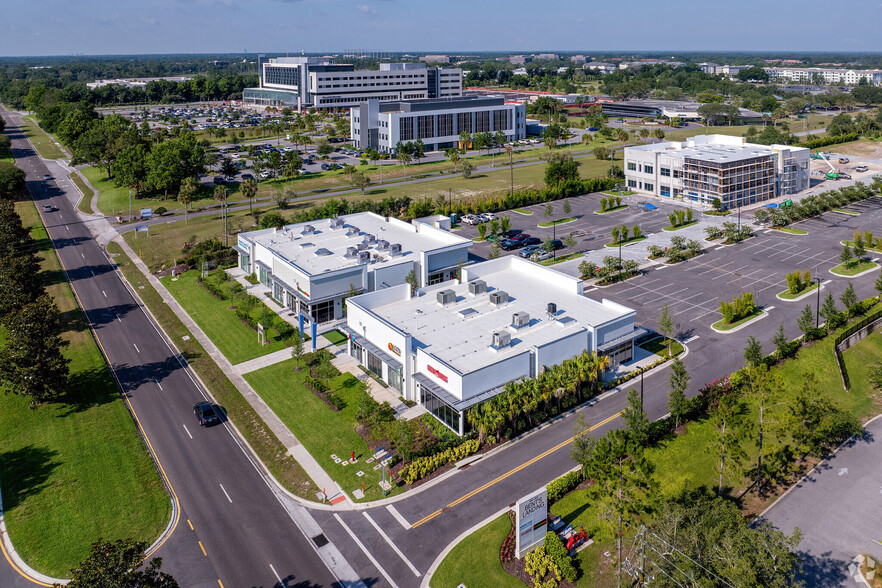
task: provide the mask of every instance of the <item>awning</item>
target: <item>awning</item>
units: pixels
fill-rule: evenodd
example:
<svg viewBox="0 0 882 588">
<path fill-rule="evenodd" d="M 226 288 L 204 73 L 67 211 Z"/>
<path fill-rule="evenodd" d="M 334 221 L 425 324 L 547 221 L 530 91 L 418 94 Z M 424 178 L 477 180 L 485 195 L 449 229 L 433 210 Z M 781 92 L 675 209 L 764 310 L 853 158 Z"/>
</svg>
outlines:
<svg viewBox="0 0 882 588">
<path fill-rule="evenodd" d="M 597 351 L 600 352 L 606 351 L 624 343 L 631 341 L 648 333 L 646 329 L 635 326 L 634 330 L 627 334 L 608 341 L 597 347 Z"/>
<path fill-rule="evenodd" d="M 238 244 L 235 244 L 231 247 L 240 254 L 243 255 L 250 255 L 249 251 L 245 249 L 238 246 Z"/>
<path fill-rule="evenodd" d="M 401 362 L 392 357 L 391 355 L 369 341 L 351 329 L 344 327 L 340 327 L 344 332 L 348 333 L 352 340 L 393 369 L 401 372 L 403 367 Z"/>
<path fill-rule="evenodd" d="M 502 392 L 505 386 L 499 386 L 485 391 L 475 396 L 462 400 L 458 399 L 450 393 L 439 386 L 423 374 L 417 373 L 413 377 L 416 382 L 420 384 L 421 388 L 426 389 L 455 410 L 462 412 L 473 406 L 490 399 Z"/>
</svg>

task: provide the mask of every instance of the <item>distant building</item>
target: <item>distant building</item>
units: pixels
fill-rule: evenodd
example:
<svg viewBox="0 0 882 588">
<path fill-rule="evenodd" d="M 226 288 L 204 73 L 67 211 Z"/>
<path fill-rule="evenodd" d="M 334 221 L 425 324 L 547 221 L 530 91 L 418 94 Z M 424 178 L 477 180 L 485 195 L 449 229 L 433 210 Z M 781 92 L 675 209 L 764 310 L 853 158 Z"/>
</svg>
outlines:
<svg viewBox="0 0 882 588">
<path fill-rule="evenodd" d="M 614 64 L 603 62 L 589 62 L 586 67 L 591 70 L 597 71 L 602 74 L 607 74 L 615 72 L 618 68 L 618 66 Z"/>
<path fill-rule="evenodd" d="M 527 72 L 526 68 L 518 68 L 513 71 L 513 75 L 521 75 L 526 76 Z"/>
<path fill-rule="evenodd" d="M 569 60 L 572 62 L 579 64 L 585 64 L 588 60 L 587 56 L 581 55 L 573 55 L 575 56 L 570 56 Z"/>
<path fill-rule="evenodd" d="M 242 94 L 245 105 L 287 107 L 301 109 L 310 107 L 323 108 L 350 108 L 368 99 L 387 100 L 417 99 L 458 96 L 462 95 L 462 71 L 456 68 L 427 67 L 425 63 L 380 63 L 380 70 L 355 70 L 352 64 L 334 64 L 321 57 L 281 57 L 264 61 L 260 58 L 258 67 L 260 84 L 259 88 L 246 88 Z"/>
<path fill-rule="evenodd" d="M 665 198 L 670 198 L 710 208 L 714 199 L 719 199 L 725 209 L 763 202 L 782 195 L 791 195 L 809 188 L 809 149 L 784 145 L 763 145 L 746 143 L 744 138 L 724 135 L 699 135 L 682 142 L 665 142 L 625 148 L 625 180 L 629 190 Z"/>
<path fill-rule="evenodd" d="M 224 68 L 229 66 L 229 61 L 215 60 L 211 62 L 213 66 L 219 68 Z"/>
<path fill-rule="evenodd" d="M 432 63 L 451 63 L 451 58 L 447 55 L 426 55 L 419 58 L 419 62 Z"/>
<path fill-rule="evenodd" d="M 377 100 L 369 100 L 352 109 L 350 115 L 351 134 L 353 145 L 359 149 L 373 148 L 383 153 L 392 153 L 399 142 L 422 141 L 426 151 L 441 150 L 459 146 L 460 133 L 465 132 L 470 134 L 503 131 L 508 142 L 526 138 L 526 110 L 523 104 L 506 103 L 503 97 L 460 97 L 456 98 L 381 102 Z"/>
<path fill-rule="evenodd" d="M 535 55 L 535 60 L 554 61 L 559 61 L 560 59 L 559 54 L 547 53 L 542 53 Z"/>
<path fill-rule="evenodd" d="M 603 114 L 613 117 L 634 117 L 639 118 L 648 117 L 659 118 L 657 117 L 678 118 L 685 120 L 699 120 L 703 118 L 697 113 L 702 103 L 661 100 L 625 100 L 614 102 L 603 102 L 601 106 Z M 738 107 L 739 115 L 744 122 L 762 122 L 762 113 Z"/>
<path fill-rule="evenodd" d="M 805 83 L 842 84 L 851 86 L 859 84 L 863 80 L 874 86 L 882 86 L 882 70 L 863 70 L 832 68 L 809 67 L 805 68 L 789 67 L 766 67 L 765 70 L 768 74 L 771 81 L 787 80 L 799 83 Z"/>
<path fill-rule="evenodd" d="M 109 79 L 98 80 L 86 84 L 88 88 L 93 89 L 110 85 L 116 85 L 128 87 L 144 87 L 149 83 L 153 81 L 166 81 L 178 83 L 183 82 L 190 81 L 193 77 L 183 76 L 169 76 L 167 77 L 139 78 Z"/>
</svg>

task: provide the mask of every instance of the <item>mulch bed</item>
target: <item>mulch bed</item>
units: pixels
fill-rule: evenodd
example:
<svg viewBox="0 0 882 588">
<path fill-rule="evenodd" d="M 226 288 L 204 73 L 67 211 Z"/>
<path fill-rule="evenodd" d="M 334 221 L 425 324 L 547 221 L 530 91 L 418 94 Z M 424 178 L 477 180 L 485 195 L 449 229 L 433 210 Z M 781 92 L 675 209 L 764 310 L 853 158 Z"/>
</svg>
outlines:
<svg viewBox="0 0 882 588">
<path fill-rule="evenodd" d="M 515 552 L 516 546 L 516 542 L 514 534 L 515 524 L 515 513 L 510 510 L 507 513 L 510 519 L 512 527 L 510 532 L 504 541 L 500 549 L 500 561 L 503 568 L 508 574 L 522 581 L 528 586 L 534 585 L 532 580 L 525 568 L 525 559 L 518 559 Z M 557 585 L 561 588 L 575 588 L 578 584 L 563 580 Z M 510 558 L 506 557 L 510 552 Z"/>
</svg>

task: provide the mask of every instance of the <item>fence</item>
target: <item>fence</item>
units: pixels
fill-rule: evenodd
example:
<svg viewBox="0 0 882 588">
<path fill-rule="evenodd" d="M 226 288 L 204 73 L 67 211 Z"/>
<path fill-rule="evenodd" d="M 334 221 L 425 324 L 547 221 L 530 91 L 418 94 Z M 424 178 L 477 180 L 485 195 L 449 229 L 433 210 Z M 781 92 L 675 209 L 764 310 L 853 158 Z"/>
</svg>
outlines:
<svg viewBox="0 0 882 588">
<path fill-rule="evenodd" d="M 850 381 L 842 354 L 843 348 L 847 349 L 862 338 L 868 333 L 872 331 L 876 324 L 882 322 L 882 308 L 868 315 L 858 322 L 842 331 L 836 338 L 834 342 L 834 349 L 843 385 L 846 391 L 850 388 Z M 851 340 L 856 335 L 860 336 L 855 340 Z M 867 332 L 863 332 L 865 328 Z"/>
</svg>

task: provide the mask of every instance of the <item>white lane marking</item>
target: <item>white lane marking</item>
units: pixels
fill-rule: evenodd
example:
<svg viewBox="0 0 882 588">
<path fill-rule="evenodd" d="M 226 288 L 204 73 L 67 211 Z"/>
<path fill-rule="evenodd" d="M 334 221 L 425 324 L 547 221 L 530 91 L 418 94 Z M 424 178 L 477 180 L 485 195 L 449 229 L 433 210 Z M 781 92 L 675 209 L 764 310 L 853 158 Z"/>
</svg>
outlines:
<svg viewBox="0 0 882 588">
<path fill-rule="evenodd" d="M 107 297 L 106 292 L 102 290 L 102 294 L 103 294 L 106 299 Z"/>
<path fill-rule="evenodd" d="M 186 426 L 182 424 L 183 427 L 191 440 L 193 439 L 192 435 L 191 434 Z"/>
<path fill-rule="evenodd" d="M 117 314 L 116 313 L 116 317 L 119 323 L 120 321 L 121 323 L 121 319 L 119 315 Z"/>
<path fill-rule="evenodd" d="M 410 529 L 411 525 L 397 510 L 392 504 L 385 506 L 392 516 L 406 529 Z"/>
<path fill-rule="evenodd" d="M 398 586 L 379 563 L 367 549 L 354 533 L 344 522 L 340 516 L 335 511 L 334 516 L 338 522 L 368 558 L 375 567 L 383 576 L 389 584 L 395 588 L 398 588 Z"/>
<path fill-rule="evenodd" d="M 225 489 L 222 484 L 219 484 L 220 487 L 226 497 L 231 504 L 233 502 Z"/>
<path fill-rule="evenodd" d="M 273 572 L 277 579 L 279 583 L 283 588 L 287 588 L 286 584 L 282 579 L 275 569 L 272 564 L 269 564 L 269 566 Z"/>
<path fill-rule="evenodd" d="M 696 335 L 695 335 L 684 341 L 681 343 L 687 344 L 691 342 L 700 338 L 700 336 Z"/>
<path fill-rule="evenodd" d="M 158 380 L 155 379 L 155 383 L 156 383 L 160 390 L 164 390 L 163 389 L 161 385 L 158 381 Z"/>
<path fill-rule="evenodd" d="M 137 346 L 137 345 L 133 343 L 133 345 L 137 352 L 140 353 L 140 351 Z"/>
<path fill-rule="evenodd" d="M 69 231 L 69 226 L 65 226 L 66 230 Z"/>
<path fill-rule="evenodd" d="M 383 538 L 405 563 L 418 578 L 421 574 L 391 540 L 381 528 L 369 515 L 366 511 L 362 511 L 364 516 Z"/>
<path fill-rule="evenodd" d="M 84 260 L 85 258 L 85 257 L 83 253 L 81 253 L 81 256 Z"/>
<path fill-rule="evenodd" d="M 776 307 L 774 306 L 769 306 L 764 309 L 766 311 L 770 311 L 774 309 Z"/>
</svg>

